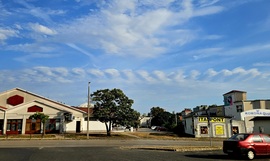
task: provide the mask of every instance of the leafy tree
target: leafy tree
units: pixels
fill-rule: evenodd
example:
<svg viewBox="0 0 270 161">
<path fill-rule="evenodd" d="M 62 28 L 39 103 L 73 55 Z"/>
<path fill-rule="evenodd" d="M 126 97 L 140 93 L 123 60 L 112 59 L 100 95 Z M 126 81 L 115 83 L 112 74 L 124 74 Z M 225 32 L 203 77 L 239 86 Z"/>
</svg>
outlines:
<svg viewBox="0 0 270 161">
<path fill-rule="evenodd" d="M 177 119 L 177 115 L 174 113 L 167 112 L 165 109 L 158 107 L 152 107 L 150 110 L 150 116 L 152 117 L 151 121 L 151 125 L 160 126 L 166 127 L 167 129 L 172 130 L 174 127 L 175 129 Z"/>
<path fill-rule="evenodd" d="M 131 126 L 135 126 L 139 117 L 140 114 L 136 111 L 131 108 L 132 105 L 134 101 L 130 99 L 124 94 L 122 90 L 118 89 L 114 89 L 110 90 L 108 89 L 104 89 L 102 90 L 98 90 L 92 94 L 91 94 L 93 102 L 94 102 L 94 108 L 93 113 L 94 117 L 105 124 L 107 132 L 107 136 L 111 136 L 111 128 L 113 124 L 115 124 L 125 126 L 129 125 Z"/>
<path fill-rule="evenodd" d="M 150 116 L 155 117 L 159 115 L 160 114 L 165 112 L 165 109 L 158 107 L 152 107 L 150 110 Z"/>
<path fill-rule="evenodd" d="M 36 120 L 40 119 L 43 125 L 43 130 L 42 137 L 44 137 L 45 133 L 45 126 L 46 128 L 45 124 L 46 122 L 49 118 L 49 116 L 39 112 L 38 112 L 34 114 L 30 116 L 29 115 L 29 119 L 36 119 Z"/>
</svg>

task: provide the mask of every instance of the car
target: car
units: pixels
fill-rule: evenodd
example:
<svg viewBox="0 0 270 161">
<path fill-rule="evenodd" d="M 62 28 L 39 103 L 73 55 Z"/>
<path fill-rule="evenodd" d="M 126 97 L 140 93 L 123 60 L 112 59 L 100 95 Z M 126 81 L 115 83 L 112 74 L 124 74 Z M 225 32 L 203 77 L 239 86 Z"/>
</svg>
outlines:
<svg viewBox="0 0 270 161">
<path fill-rule="evenodd" d="M 257 133 L 259 134 L 251 133 L 240 133 L 234 135 L 228 139 L 223 141 L 223 152 L 231 156 L 241 156 L 243 155 L 247 157 L 247 159 L 251 160 L 255 158 L 256 156 L 261 155 L 270 155 L 270 139 L 269 135 L 265 134 Z"/>
<path fill-rule="evenodd" d="M 167 131 L 167 128 L 159 126 L 158 127 L 157 126 L 155 130 L 158 131 Z"/>
</svg>

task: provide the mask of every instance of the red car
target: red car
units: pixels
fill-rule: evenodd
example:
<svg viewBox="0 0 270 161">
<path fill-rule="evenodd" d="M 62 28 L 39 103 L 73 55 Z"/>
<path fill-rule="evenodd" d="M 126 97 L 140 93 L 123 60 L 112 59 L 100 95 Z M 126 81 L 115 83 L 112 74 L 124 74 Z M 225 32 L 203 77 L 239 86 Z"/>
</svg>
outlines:
<svg viewBox="0 0 270 161">
<path fill-rule="evenodd" d="M 263 134 L 243 133 L 239 133 L 241 134 L 236 134 L 227 140 L 224 140 L 223 143 L 223 152 L 227 154 L 232 156 L 241 155 L 245 155 L 248 159 L 252 160 L 257 155 L 270 155 L 270 139 L 269 135 Z"/>
</svg>

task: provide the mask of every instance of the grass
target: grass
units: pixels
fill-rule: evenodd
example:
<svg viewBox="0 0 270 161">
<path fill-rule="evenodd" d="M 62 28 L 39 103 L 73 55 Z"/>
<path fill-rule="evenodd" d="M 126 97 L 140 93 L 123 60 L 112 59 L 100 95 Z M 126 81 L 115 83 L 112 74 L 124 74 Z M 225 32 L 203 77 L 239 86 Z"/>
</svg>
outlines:
<svg viewBox="0 0 270 161">
<path fill-rule="evenodd" d="M 176 134 L 169 132 L 140 132 L 136 131 L 138 132 L 112 132 L 110 137 L 108 137 L 106 132 L 90 133 L 89 135 L 89 139 L 124 139 L 145 139 L 166 140 L 184 140 L 203 141 L 208 141 L 211 139 L 209 138 L 198 138 L 190 137 L 184 136 L 186 137 L 181 137 Z M 87 139 L 87 135 L 84 133 L 68 133 L 64 134 L 45 134 L 43 138 L 41 134 L 37 134 L 11 135 L 0 135 L 0 139 L 4 140 L 5 139 L 60 139 L 67 139 L 82 140 Z M 226 138 L 212 138 L 213 141 L 221 141 L 225 139 Z"/>
</svg>

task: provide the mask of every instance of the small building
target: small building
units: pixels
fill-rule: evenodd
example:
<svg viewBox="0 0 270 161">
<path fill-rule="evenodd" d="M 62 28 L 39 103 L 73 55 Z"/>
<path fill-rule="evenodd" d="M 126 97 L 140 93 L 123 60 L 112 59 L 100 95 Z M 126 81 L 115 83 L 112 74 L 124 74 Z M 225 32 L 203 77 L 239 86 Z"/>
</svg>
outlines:
<svg viewBox="0 0 270 161">
<path fill-rule="evenodd" d="M 138 119 L 140 119 L 140 127 L 144 128 L 148 128 L 151 127 L 151 121 L 152 117 L 146 116 L 142 116 Z"/>
<path fill-rule="evenodd" d="M 194 108 L 194 112 L 191 113 L 184 118 L 185 133 L 192 135 L 196 137 L 218 137 L 225 138 L 230 137 L 233 133 L 237 133 L 245 131 L 244 130 L 244 126 L 243 121 L 234 121 L 233 122 L 232 117 L 228 117 L 224 115 L 223 108 L 223 106 L 208 106 L 204 105 L 202 106 L 198 106 Z"/>
</svg>

